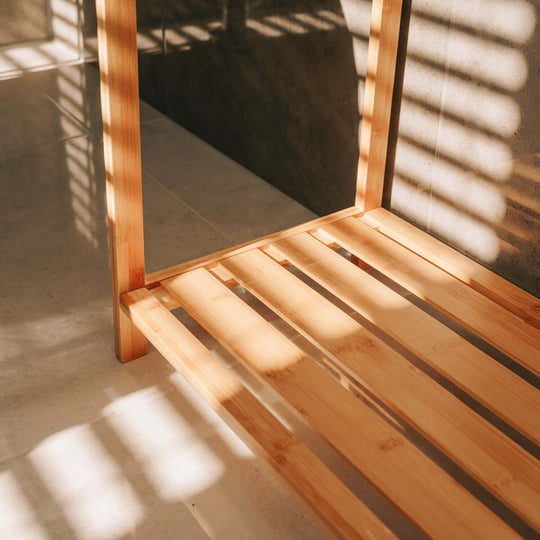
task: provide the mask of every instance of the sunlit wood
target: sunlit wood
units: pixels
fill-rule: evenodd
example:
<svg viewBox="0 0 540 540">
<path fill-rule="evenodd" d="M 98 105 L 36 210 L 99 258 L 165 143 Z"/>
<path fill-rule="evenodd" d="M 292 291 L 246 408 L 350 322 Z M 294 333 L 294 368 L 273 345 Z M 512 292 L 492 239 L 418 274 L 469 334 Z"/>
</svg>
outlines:
<svg viewBox="0 0 540 540">
<path fill-rule="evenodd" d="M 465 283 L 506 308 L 537 328 L 540 328 L 540 301 L 535 297 L 457 251 L 384 209 L 380 208 L 368 213 L 363 221 L 381 232 Z"/>
<path fill-rule="evenodd" d="M 138 78 L 136 36 L 136 11 L 135 0 L 114 1 L 110 0 L 96 0 L 98 23 L 99 60 L 101 79 L 101 101 L 103 124 L 104 163 L 106 172 L 108 223 L 113 297 L 113 307 L 116 355 L 123 363 L 146 353 L 146 339 L 120 309 L 119 294 L 144 286 L 144 260 L 142 196 Z"/>
<path fill-rule="evenodd" d="M 526 323 L 521 319 L 501 306 L 397 243 L 354 218 L 348 218 L 323 227 L 337 242 L 369 264 L 418 296 L 436 307 L 521 364 L 536 375 L 540 375 L 540 331 Z"/>
<path fill-rule="evenodd" d="M 336 380 L 206 270 L 200 268 L 164 281 L 161 285 L 208 331 L 225 347 L 288 402 L 316 430 L 403 511 L 431 536 L 452 538 L 464 536 L 499 535 L 513 535 L 509 529 L 474 498 L 361 401 L 356 398 Z"/>
<path fill-rule="evenodd" d="M 482 351 L 375 278 L 348 263 L 345 259 L 307 234 L 301 234 L 282 240 L 273 245 L 274 252 L 285 258 L 405 347 L 412 351 L 427 364 L 441 372 L 461 388 L 537 444 L 540 444 L 540 394 L 535 388 L 495 361 Z"/>
<path fill-rule="evenodd" d="M 341 482 L 334 475 L 316 456 L 276 419 L 256 397 L 244 386 L 234 374 L 217 360 L 160 302 L 144 289 L 125 294 L 122 298 L 126 310 L 138 327 L 171 364 L 199 393 L 244 439 L 257 454 L 279 472 L 293 490 L 316 514 L 334 535 L 345 538 L 395 538 L 389 529 Z"/>
<path fill-rule="evenodd" d="M 378 398 L 415 427 L 480 482 L 530 523 L 540 528 L 540 494 L 535 490 L 540 484 L 540 464 L 533 458 L 428 376 L 413 366 L 398 353 L 333 304 L 258 250 L 252 250 L 223 261 L 222 265 L 247 289 L 327 354 L 352 377 L 366 385 Z M 534 416 L 540 408 L 538 400 L 528 412 Z M 510 477 L 515 480 L 511 483 L 500 483 L 499 478 Z"/>
<path fill-rule="evenodd" d="M 355 204 L 363 211 L 368 211 L 381 206 L 386 162 L 395 73 L 402 4 L 401 0 L 373 0 L 367 62 L 367 67 L 360 137 L 360 149 Z"/>
<path fill-rule="evenodd" d="M 518 535 L 482 502 L 482 495 L 472 494 L 438 466 L 403 435 L 404 425 L 412 426 L 493 495 L 540 532 L 540 462 L 407 359 L 409 354 L 396 346 L 396 341 L 535 443 L 539 443 L 539 390 L 361 269 L 369 266 L 444 312 L 529 370 L 528 377 L 540 374 L 540 334 L 538 301 L 475 263 L 381 209 L 401 12 L 401 0 L 373 0 L 355 206 L 261 238 L 144 276 L 144 265 L 135 0 L 97 0 L 107 193 L 117 355 L 123 362 L 145 353 L 147 337 L 163 355 L 284 480 L 335 537 L 391 538 L 391 531 L 223 365 L 169 311 L 180 306 L 273 391 L 428 536 L 438 538 L 514 538 Z M 278 315 L 280 324 L 292 326 L 328 357 L 319 364 L 228 288 L 242 284 Z M 329 300 L 333 294 L 379 329 L 370 331 L 355 319 Z M 321 294 L 283 267 L 292 264 L 324 288 Z M 331 250 L 342 247 L 351 253 L 350 261 Z"/>
</svg>

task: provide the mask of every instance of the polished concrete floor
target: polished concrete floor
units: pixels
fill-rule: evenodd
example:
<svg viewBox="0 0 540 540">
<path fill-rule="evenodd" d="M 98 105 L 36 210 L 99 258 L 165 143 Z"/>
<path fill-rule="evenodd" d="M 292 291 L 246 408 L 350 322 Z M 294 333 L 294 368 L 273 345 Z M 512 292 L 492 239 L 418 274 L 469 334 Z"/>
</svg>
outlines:
<svg viewBox="0 0 540 540">
<path fill-rule="evenodd" d="M 320 538 L 326 535 L 281 484 L 155 351 L 125 366 L 116 361 L 113 350 L 99 106 L 99 74 L 91 66 L 75 66 L 28 75 L 0 83 L 0 507 L 0 539 L 137 538 Z M 149 271 L 196 257 L 314 217 L 312 213 L 142 103 L 141 107 L 147 259 Z M 240 370 L 231 358 L 225 358 L 232 369 Z"/>
</svg>

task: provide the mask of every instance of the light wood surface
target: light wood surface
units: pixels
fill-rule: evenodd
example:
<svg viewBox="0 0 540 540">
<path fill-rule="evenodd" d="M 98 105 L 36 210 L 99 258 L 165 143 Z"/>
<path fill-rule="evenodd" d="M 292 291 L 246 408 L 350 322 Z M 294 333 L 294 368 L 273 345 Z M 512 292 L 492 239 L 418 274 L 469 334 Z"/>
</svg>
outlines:
<svg viewBox="0 0 540 540">
<path fill-rule="evenodd" d="M 214 253 L 177 265 L 146 275 L 146 286 L 151 287 L 155 286 L 162 281 L 193 269 L 202 267 L 209 268 L 216 265 L 218 261 L 256 247 L 263 247 L 268 245 L 272 242 L 281 238 L 285 238 L 304 231 L 312 231 L 327 223 L 349 216 L 357 216 L 362 213 L 357 207 L 350 207 L 337 212 L 269 235 Z"/>
<path fill-rule="evenodd" d="M 119 298 L 121 294 L 143 286 L 145 277 L 143 234 L 142 192 L 137 54 L 136 37 L 136 9 L 135 0 L 114 1 L 108 0 L 96 0 L 98 24 L 99 62 L 101 78 L 101 103 L 103 122 L 103 139 L 107 202 L 110 255 L 113 297 L 113 308 L 116 355 L 123 363 L 146 353 L 146 339 L 120 309 Z"/>
<path fill-rule="evenodd" d="M 405 419 L 488 490 L 540 532 L 540 469 L 538 461 L 351 317 L 278 264 L 292 263 L 533 441 L 539 442 L 539 404 L 535 389 L 443 325 L 329 249 L 342 246 L 352 253 L 352 260 L 373 267 L 459 322 L 537 375 L 540 371 L 540 312 L 537 300 L 380 208 L 386 164 L 402 0 L 373 0 L 355 206 L 265 237 L 144 276 L 144 258 L 135 0 L 97 0 L 98 32 L 116 352 L 123 362 L 146 353 L 146 335 L 167 359 L 281 477 L 317 516 L 332 535 L 345 538 L 383 538 L 394 536 L 384 524 L 226 368 L 168 311 L 179 304 L 224 346 L 281 397 L 427 535 L 436 538 L 517 538 L 516 532 L 412 444 L 399 431 L 400 418 Z M 347 376 L 377 407 L 358 399 L 304 352 L 227 288 L 239 282 L 328 355 L 328 365 L 339 366 Z M 389 423 L 385 405 L 400 416 Z"/>
<path fill-rule="evenodd" d="M 519 363 L 536 375 L 540 375 L 540 331 L 526 323 L 520 318 L 424 259 L 355 218 L 347 218 L 322 227 L 326 233 L 331 235 L 337 242 L 373 267 L 469 329 Z"/>
<path fill-rule="evenodd" d="M 382 401 L 411 424 L 495 495 L 507 504 L 526 521 L 540 529 L 540 492 L 540 464 L 530 455 L 455 397 L 344 312 L 259 250 L 252 250 L 226 260 L 221 263 L 242 285 L 322 350 L 352 377 L 360 381 Z"/>
<path fill-rule="evenodd" d="M 394 84 L 402 4 L 401 0 L 373 0 L 372 7 L 365 87 L 360 136 L 360 145 L 355 205 L 364 212 L 381 206 L 383 190 Z"/>
<path fill-rule="evenodd" d="M 122 299 L 131 317 L 145 335 L 172 365 L 225 420 L 237 431 L 257 454 L 279 472 L 292 490 L 324 521 L 323 525 L 338 538 L 395 538 L 392 532 L 301 442 L 273 416 L 259 400 L 244 386 L 234 374 L 217 360 L 158 300 L 144 288 L 124 295 Z"/>
<path fill-rule="evenodd" d="M 444 325 L 375 278 L 351 264 L 347 260 L 306 233 L 275 242 L 272 254 L 289 261 L 302 271 L 420 358 L 429 365 L 448 377 L 451 381 L 537 444 L 540 444 L 540 392 Z"/>
<path fill-rule="evenodd" d="M 374 412 L 344 388 L 324 370 L 215 278 L 205 269 L 200 268 L 164 281 L 161 285 L 204 327 L 224 346 L 280 395 L 295 409 L 325 438 L 429 535 L 440 538 L 473 537 L 482 538 L 516 536 L 506 525 L 391 427 Z"/>
<path fill-rule="evenodd" d="M 540 328 L 540 300 L 459 252 L 428 234 L 415 227 L 399 217 L 381 207 L 370 212 L 363 217 L 362 221 L 377 229 L 383 234 L 396 241 L 493 300 L 537 328 Z"/>
</svg>

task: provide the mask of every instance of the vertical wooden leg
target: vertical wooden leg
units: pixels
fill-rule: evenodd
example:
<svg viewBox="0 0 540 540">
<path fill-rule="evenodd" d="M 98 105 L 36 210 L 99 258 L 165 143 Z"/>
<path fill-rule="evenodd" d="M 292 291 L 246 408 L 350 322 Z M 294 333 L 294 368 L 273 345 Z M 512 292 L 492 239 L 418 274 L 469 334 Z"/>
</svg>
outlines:
<svg viewBox="0 0 540 540">
<path fill-rule="evenodd" d="M 360 138 L 360 148 L 355 205 L 365 212 L 381 207 L 382 201 L 392 104 L 394 89 L 394 82 L 401 18 L 402 0 L 373 0 L 364 97 Z"/>
<path fill-rule="evenodd" d="M 125 292 L 144 286 L 145 275 L 144 262 L 142 191 L 137 54 L 136 37 L 136 9 L 135 0 L 96 0 L 98 24 L 99 59 L 101 79 L 101 102 L 102 106 L 104 158 L 106 179 L 110 258 L 111 264 L 116 355 L 124 363 L 146 353 L 146 340 L 120 308 L 119 296 Z"/>
</svg>

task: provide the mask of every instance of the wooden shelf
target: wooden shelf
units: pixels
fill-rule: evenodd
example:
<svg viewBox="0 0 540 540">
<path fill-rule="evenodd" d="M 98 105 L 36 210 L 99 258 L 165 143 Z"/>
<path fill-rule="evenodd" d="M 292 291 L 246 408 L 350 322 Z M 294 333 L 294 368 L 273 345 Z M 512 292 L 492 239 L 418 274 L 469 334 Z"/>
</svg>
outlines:
<svg viewBox="0 0 540 540">
<path fill-rule="evenodd" d="M 531 536 L 540 531 L 540 391 L 540 301 L 381 208 L 389 145 L 392 108 L 401 99 L 394 83 L 401 27 L 402 0 L 373 0 L 361 127 L 355 206 L 296 227 L 145 276 L 144 267 L 135 1 L 115 2 L 97 0 L 105 158 L 116 350 L 122 362 L 144 354 L 148 338 L 163 355 L 282 478 L 333 535 L 348 538 L 386 538 L 395 535 L 343 482 L 177 320 L 170 310 L 181 306 L 224 347 L 275 393 L 422 531 L 434 538 L 518 538 L 515 527 Z M 277 326 L 271 324 L 230 289 L 240 284 L 280 318 Z M 316 361 L 277 328 L 293 328 L 324 355 Z M 415 444 L 411 440 L 427 441 L 438 457 Z"/>
<path fill-rule="evenodd" d="M 137 327 L 213 406 L 233 416 L 239 432 L 253 440 L 261 455 L 285 476 L 286 481 L 335 534 L 347 537 L 391 534 L 367 508 L 321 463 L 184 328 L 169 310 L 180 306 L 253 373 L 298 412 L 300 416 L 421 529 L 430 536 L 501 538 L 514 535 L 506 524 L 393 427 L 235 294 L 231 287 L 240 284 L 323 352 L 332 368 L 338 367 L 348 381 L 370 392 L 404 422 L 415 429 L 493 495 L 535 529 L 540 530 L 540 465 L 538 460 L 387 343 L 394 340 L 536 445 L 540 440 L 540 393 L 534 385 L 540 372 L 540 332 L 524 313 L 524 319 L 441 268 L 441 253 L 433 263 L 369 225 L 366 218 L 348 211 L 294 229 L 182 266 L 176 276 L 167 270 L 164 279 L 122 296 L 123 309 Z M 513 359 L 527 375 L 522 378 L 365 270 L 331 248 L 347 249 L 362 261 L 468 328 Z M 335 296 L 383 332 L 379 337 L 329 300 Z M 282 265 L 293 266 L 326 290 L 323 295 Z M 527 295 L 506 281 L 498 293 L 514 299 Z M 344 500 L 337 513 L 333 492 Z M 418 230 L 415 240 L 430 239 Z"/>
</svg>

